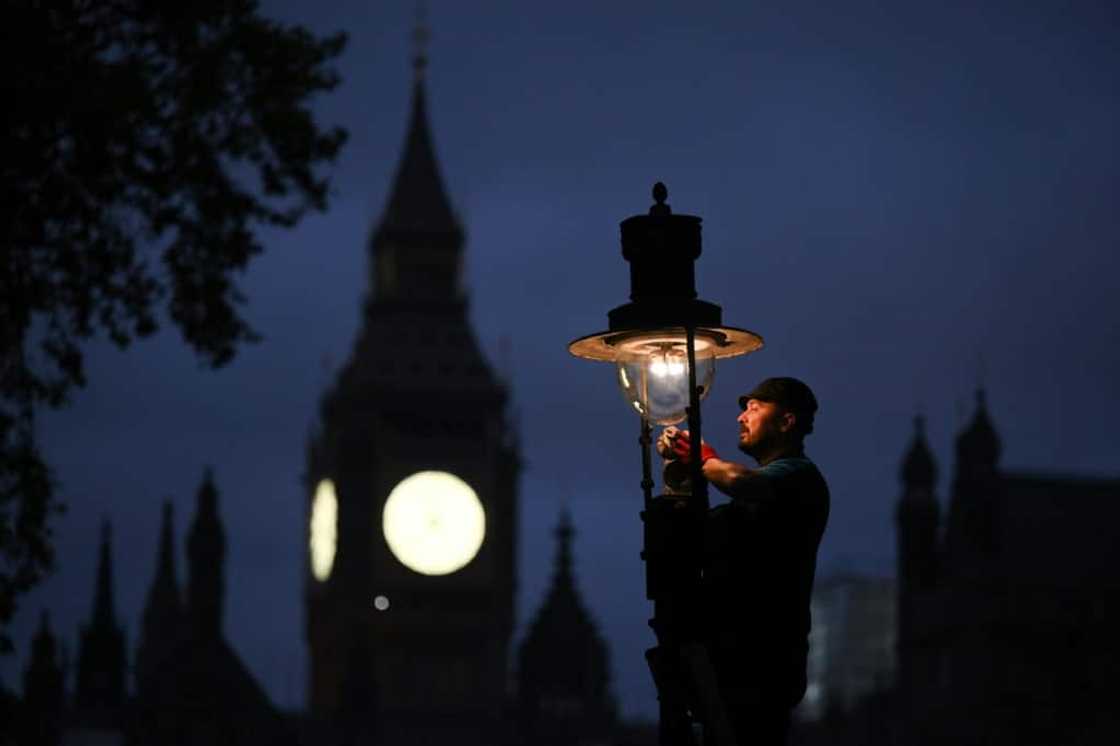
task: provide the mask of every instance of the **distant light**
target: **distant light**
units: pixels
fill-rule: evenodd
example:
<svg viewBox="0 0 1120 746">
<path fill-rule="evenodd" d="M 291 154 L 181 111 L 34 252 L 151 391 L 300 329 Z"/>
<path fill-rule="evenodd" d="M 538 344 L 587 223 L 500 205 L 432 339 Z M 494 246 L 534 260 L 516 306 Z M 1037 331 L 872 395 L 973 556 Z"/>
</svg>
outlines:
<svg viewBox="0 0 1120 746">
<path fill-rule="evenodd" d="M 318 582 L 323 582 L 329 577 L 332 569 L 336 551 L 338 503 L 334 483 L 329 479 L 323 479 L 318 483 L 312 503 L 311 517 L 309 523 L 309 544 L 312 574 Z"/>
<path fill-rule="evenodd" d="M 379 611 L 385 611 L 389 609 L 390 605 L 389 599 L 383 595 L 377 595 L 374 599 L 374 607 Z"/>
</svg>

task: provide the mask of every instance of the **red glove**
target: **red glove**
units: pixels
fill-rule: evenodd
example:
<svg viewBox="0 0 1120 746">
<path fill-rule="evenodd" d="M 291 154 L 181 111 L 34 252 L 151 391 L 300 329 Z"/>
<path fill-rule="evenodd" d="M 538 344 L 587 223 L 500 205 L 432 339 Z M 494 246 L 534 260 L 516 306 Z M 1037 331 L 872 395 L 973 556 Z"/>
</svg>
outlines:
<svg viewBox="0 0 1120 746">
<path fill-rule="evenodd" d="M 686 464 L 690 463 L 691 457 L 691 446 L 689 438 L 689 434 L 687 430 L 681 430 L 672 441 L 672 452 L 675 458 L 682 463 Z M 705 442 L 701 441 L 701 464 L 712 458 L 718 458 L 718 456 L 713 448 Z"/>
</svg>

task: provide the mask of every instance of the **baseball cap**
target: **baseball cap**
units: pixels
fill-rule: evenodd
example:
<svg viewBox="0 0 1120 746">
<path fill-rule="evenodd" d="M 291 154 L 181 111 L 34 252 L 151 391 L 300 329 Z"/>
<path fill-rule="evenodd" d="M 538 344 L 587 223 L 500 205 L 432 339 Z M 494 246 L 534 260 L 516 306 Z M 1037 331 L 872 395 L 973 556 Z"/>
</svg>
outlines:
<svg viewBox="0 0 1120 746">
<path fill-rule="evenodd" d="M 748 393 L 739 397 L 739 406 L 745 410 L 748 400 L 753 399 L 774 403 L 794 413 L 803 433 L 808 434 L 812 432 L 814 417 L 819 405 L 812 391 L 804 382 L 792 377 L 772 377 L 762 381 Z"/>
</svg>

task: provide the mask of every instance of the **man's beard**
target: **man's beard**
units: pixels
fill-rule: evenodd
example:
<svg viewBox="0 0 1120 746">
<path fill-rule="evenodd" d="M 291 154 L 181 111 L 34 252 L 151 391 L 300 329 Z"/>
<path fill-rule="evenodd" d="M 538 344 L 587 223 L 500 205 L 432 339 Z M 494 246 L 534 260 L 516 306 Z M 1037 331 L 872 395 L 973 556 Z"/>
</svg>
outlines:
<svg viewBox="0 0 1120 746">
<path fill-rule="evenodd" d="M 764 437 L 750 443 L 743 443 L 741 440 L 738 447 L 741 452 L 759 461 L 759 454 L 765 453 L 769 446 L 770 438 Z"/>
</svg>

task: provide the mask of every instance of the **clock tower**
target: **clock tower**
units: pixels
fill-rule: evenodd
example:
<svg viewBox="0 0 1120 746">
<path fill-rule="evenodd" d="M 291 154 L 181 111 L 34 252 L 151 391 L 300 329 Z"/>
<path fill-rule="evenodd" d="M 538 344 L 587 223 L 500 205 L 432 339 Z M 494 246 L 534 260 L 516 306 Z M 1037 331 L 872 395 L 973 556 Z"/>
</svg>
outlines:
<svg viewBox="0 0 1120 746">
<path fill-rule="evenodd" d="M 305 489 L 307 498 L 306 637 L 309 648 L 308 694 L 310 715 L 340 740 L 400 744 L 457 742 L 494 744 L 505 740 L 509 648 L 514 612 L 518 448 L 506 417 L 506 391 L 485 360 L 469 322 L 462 276 L 464 233 L 443 186 L 428 125 L 424 83 L 425 59 L 422 46 L 416 56 L 410 120 L 403 152 L 387 204 L 369 242 L 370 275 L 361 328 L 349 358 L 321 402 L 320 418 L 308 443 Z"/>
</svg>

